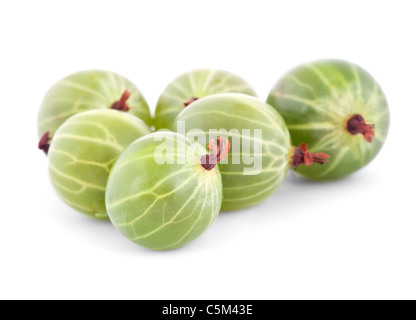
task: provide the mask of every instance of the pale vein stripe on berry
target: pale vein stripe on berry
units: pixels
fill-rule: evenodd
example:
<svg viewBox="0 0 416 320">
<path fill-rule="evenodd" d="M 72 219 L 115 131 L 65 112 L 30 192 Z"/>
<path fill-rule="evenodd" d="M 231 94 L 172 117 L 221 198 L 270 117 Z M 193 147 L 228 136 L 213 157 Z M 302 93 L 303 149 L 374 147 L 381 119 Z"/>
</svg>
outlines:
<svg viewBox="0 0 416 320">
<path fill-rule="evenodd" d="M 117 159 L 115 158 L 114 158 L 109 161 L 105 163 L 96 162 L 96 161 L 85 160 L 79 159 L 72 154 L 68 152 L 55 148 L 53 150 L 54 154 L 55 153 L 66 156 L 72 160 L 73 161 L 66 164 L 70 164 L 75 163 L 89 165 L 98 167 L 102 168 L 108 173 L 110 172 L 111 164 Z"/>
<path fill-rule="evenodd" d="M 207 200 L 207 190 L 205 193 L 204 201 L 197 219 L 195 221 L 191 226 L 189 229 L 180 239 L 173 243 L 165 247 L 159 248 L 160 249 L 167 249 L 175 246 L 182 242 L 191 232 L 199 221 L 205 209 Z"/>
<path fill-rule="evenodd" d="M 306 67 L 314 73 L 315 73 L 318 78 L 322 81 L 322 83 L 328 87 L 331 93 L 332 97 L 338 97 L 338 92 L 337 88 L 333 85 L 330 79 L 323 73 L 322 73 L 320 69 L 311 64 L 307 64 Z"/>
<path fill-rule="evenodd" d="M 336 128 L 335 127 L 334 123 L 330 122 L 320 122 L 322 123 L 313 122 L 313 123 L 293 124 L 291 124 L 287 125 L 288 129 L 293 130 L 333 130 Z"/>
<path fill-rule="evenodd" d="M 211 82 L 214 76 L 218 71 L 216 69 L 211 69 L 205 79 L 204 83 L 201 90 L 202 92 L 206 92 L 207 90 L 207 88 Z"/>
<path fill-rule="evenodd" d="M 196 188 L 195 188 L 193 192 L 189 197 L 187 201 L 181 206 L 172 218 L 165 223 L 156 228 L 151 231 L 132 239 L 132 241 L 135 241 L 146 238 L 152 235 L 162 229 L 166 226 L 172 223 L 182 212 L 193 200 L 196 194 L 199 193 L 202 188 L 202 184 L 200 182 Z M 133 221 L 128 224 L 133 224 L 136 222 L 134 219 Z"/>
<path fill-rule="evenodd" d="M 315 98 L 318 98 L 316 92 L 313 87 L 309 84 L 301 81 L 296 77 L 293 75 L 287 74 L 285 77 L 291 80 L 297 84 L 299 86 L 303 88 L 308 90 Z"/>
<path fill-rule="evenodd" d="M 325 170 L 320 173 L 317 177 L 324 177 L 335 169 L 336 169 L 337 166 L 343 158 L 346 153 L 348 152 L 349 148 L 350 147 L 346 146 L 338 150 L 337 153 L 333 159 L 331 159 L 329 166 L 327 166 Z"/>
<path fill-rule="evenodd" d="M 258 200 L 263 198 L 265 194 L 267 194 L 277 188 L 285 176 L 286 175 L 281 175 L 275 182 L 268 187 L 263 189 L 256 193 L 252 194 L 248 196 L 241 197 L 237 197 L 233 198 L 234 197 L 228 197 L 223 199 L 223 203 L 227 202 L 231 202 L 234 203 L 240 201 L 245 202 L 250 199 L 257 199 L 253 201 L 248 202 L 250 203 L 254 203 Z"/>
<path fill-rule="evenodd" d="M 186 88 L 183 87 L 177 83 L 179 81 L 172 81 L 170 85 L 170 86 L 165 90 L 170 91 L 170 87 L 177 89 L 182 95 L 183 93 L 183 98 L 185 99 L 189 98 L 189 94 L 191 94 L 186 91 Z"/>
<path fill-rule="evenodd" d="M 108 209 L 110 209 L 119 206 L 125 202 L 139 198 L 140 196 L 148 194 L 153 196 L 155 199 L 151 206 L 152 206 L 158 201 L 163 198 L 165 198 L 181 189 L 186 185 L 188 184 L 190 180 L 194 178 L 198 173 L 193 174 L 189 179 L 185 180 L 175 188 L 168 192 L 163 194 L 158 194 L 153 191 L 158 187 L 154 186 L 149 190 L 145 191 L 125 197 L 108 205 Z M 175 173 L 184 173 L 187 171 L 180 171 L 180 170 Z M 166 178 L 164 178 L 162 180 L 166 181 Z M 161 182 L 157 183 L 160 184 Z M 142 216 L 138 217 L 139 218 Z"/>
<path fill-rule="evenodd" d="M 78 90 L 86 92 L 95 96 L 101 100 L 101 101 L 105 102 L 105 98 L 101 92 L 94 90 L 87 86 L 79 84 L 80 83 L 73 82 L 69 80 L 62 80 L 59 82 L 59 86 L 60 85 L 71 87 Z"/>
<path fill-rule="evenodd" d="M 102 186 L 90 183 L 87 182 L 76 178 L 67 174 L 66 174 L 55 167 L 49 161 L 49 168 L 60 176 L 66 178 L 66 179 L 74 182 L 82 186 L 85 186 L 89 188 L 98 190 L 105 191 L 105 186 Z"/>
<path fill-rule="evenodd" d="M 357 89 L 357 93 L 356 93 L 358 97 L 362 97 L 362 88 L 360 76 L 358 72 L 357 66 L 355 64 L 351 63 L 350 64 L 355 80 Z"/>
<path fill-rule="evenodd" d="M 85 136 L 83 136 L 72 134 L 59 134 L 54 136 L 54 140 L 63 139 L 70 139 L 89 142 L 101 145 L 112 148 L 118 151 L 119 152 L 123 151 L 124 148 L 121 145 L 111 142 Z"/>
</svg>

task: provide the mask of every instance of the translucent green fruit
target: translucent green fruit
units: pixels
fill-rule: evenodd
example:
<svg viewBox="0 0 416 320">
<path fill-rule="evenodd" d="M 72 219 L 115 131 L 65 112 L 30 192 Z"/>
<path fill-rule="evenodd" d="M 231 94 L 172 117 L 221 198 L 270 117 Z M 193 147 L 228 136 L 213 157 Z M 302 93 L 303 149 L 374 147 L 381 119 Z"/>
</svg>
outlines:
<svg viewBox="0 0 416 320">
<path fill-rule="evenodd" d="M 48 157 L 50 178 L 54 187 L 62 200 L 75 209 L 90 216 L 101 219 L 108 219 L 105 206 L 105 193 L 108 176 L 112 165 L 123 150 L 131 143 L 138 138 L 151 132 L 146 124 L 136 117 L 126 113 L 114 110 L 92 110 L 75 115 L 64 122 L 56 132 L 49 149 Z"/>
<path fill-rule="evenodd" d="M 287 123 L 292 139 L 294 143 L 306 142 L 312 151 L 321 151 L 331 155 L 331 164 L 322 167 L 318 166 L 304 167 L 300 168 L 296 171 L 312 179 L 327 180 L 341 178 L 363 167 L 375 157 L 383 145 L 388 131 L 389 121 L 389 112 L 386 99 L 379 85 L 370 74 L 355 64 L 338 60 L 322 60 L 302 65 L 288 72 L 283 78 L 279 80 L 270 93 L 267 101 L 278 110 Z"/>
<path fill-rule="evenodd" d="M 84 111 L 94 109 L 105 109 L 112 108 L 127 111 L 143 120 L 147 125 L 151 126 L 151 117 L 149 108 L 143 96 L 134 84 L 124 77 L 118 74 L 112 72 L 96 70 L 90 70 L 72 74 L 57 82 L 46 94 L 42 102 L 38 116 L 38 130 L 39 140 L 47 131 L 51 139 L 55 132 L 62 123 L 71 116 Z"/>
<path fill-rule="evenodd" d="M 247 95 L 231 93 L 223 93 L 209 96 L 194 102 L 179 114 L 176 120 L 176 130 L 180 132 L 185 131 L 189 138 L 200 131 L 205 135 L 204 140 L 209 141 L 210 131 L 214 133 L 212 129 L 221 130 L 218 135 L 228 137 L 231 147 L 228 157 L 219 164 L 223 183 L 223 195 L 222 210 L 233 210 L 252 206 L 269 196 L 283 181 L 293 153 L 291 146 L 289 134 L 286 125 L 281 117 L 272 107 L 256 98 Z M 192 137 L 200 141 L 199 137 Z"/>
<path fill-rule="evenodd" d="M 256 96 L 256 93 L 246 81 L 238 76 L 226 71 L 211 69 L 198 69 L 183 74 L 176 78 L 169 84 L 161 95 L 157 104 L 155 114 L 155 128 L 158 129 L 166 128 L 171 129 L 175 118 L 182 110 L 190 104 L 198 99 L 212 94 L 229 92 L 240 93 Z"/>
<path fill-rule="evenodd" d="M 113 167 L 107 184 L 106 203 L 110 219 L 123 235 L 132 241 L 144 247 L 156 250 L 167 250 L 183 246 L 197 237 L 208 228 L 217 216 L 221 207 L 222 189 L 221 178 L 218 168 L 214 166 L 208 170 L 202 165 L 201 160 L 208 152 L 203 146 L 193 142 L 178 134 L 165 131 L 160 131 L 141 138 L 129 146 L 118 159 Z"/>
</svg>

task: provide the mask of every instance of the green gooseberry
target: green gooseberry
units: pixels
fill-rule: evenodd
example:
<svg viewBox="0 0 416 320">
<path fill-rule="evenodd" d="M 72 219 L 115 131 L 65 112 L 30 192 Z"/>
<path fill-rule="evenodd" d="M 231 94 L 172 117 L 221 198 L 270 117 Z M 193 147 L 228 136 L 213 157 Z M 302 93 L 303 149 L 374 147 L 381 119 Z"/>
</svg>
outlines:
<svg viewBox="0 0 416 320">
<path fill-rule="evenodd" d="M 161 95 L 158 101 L 155 112 L 155 119 L 154 123 L 157 130 L 163 128 L 172 129 L 175 117 L 186 107 L 198 99 L 213 94 L 231 92 L 240 93 L 256 96 L 255 92 L 245 80 L 234 74 L 223 70 L 211 69 L 196 69 L 183 74 L 174 79 L 165 89 Z"/>
<path fill-rule="evenodd" d="M 221 205 L 222 191 L 221 176 L 215 161 L 206 161 L 212 154 L 206 155 L 207 151 L 203 146 L 196 143 L 179 134 L 162 130 L 139 139 L 129 146 L 120 156 L 112 168 L 107 184 L 106 203 L 109 217 L 117 229 L 126 237 L 137 244 L 153 250 L 167 250 L 181 247 L 196 238 L 208 228 L 218 215 Z"/>
<path fill-rule="evenodd" d="M 326 155 L 309 153 L 305 145 L 297 147 L 292 147 L 288 130 L 283 119 L 272 107 L 256 98 L 247 95 L 234 93 L 223 93 L 209 96 L 198 100 L 181 112 L 176 119 L 175 130 L 200 142 L 214 139 L 218 135 L 229 139 L 231 149 L 226 158 L 219 163 L 223 185 L 223 195 L 222 210 L 234 210 L 249 207 L 268 197 L 277 189 L 284 179 L 289 166 L 297 167 L 303 164 L 307 165 L 326 162 Z"/>
<path fill-rule="evenodd" d="M 108 219 L 105 206 L 105 190 L 108 177 L 111 167 L 119 155 L 128 145 L 141 136 L 148 134 L 150 130 L 145 123 L 138 118 L 127 113 L 108 109 L 87 111 L 73 116 L 67 120 L 58 128 L 50 146 L 48 157 L 50 179 L 55 189 L 62 200 L 70 206 L 80 212 L 99 219 Z"/>
<path fill-rule="evenodd" d="M 271 91 L 267 101 L 280 113 L 287 123 L 293 143 L 307 142 L 312 151 L 321 151 L 331 155 L 331 164 L 324 167 L 314 166 L 300 168 L 296 171 L 312 179 L 321 180 L 329 180 L 341 178 L 358 170 L 370 162 L 379 152 L 386 138 L 389 125 L 389 112 L 386 99 L 379 85 L 373 77 L 363 69 L 355 64 L 339 60 L 320 60 L 298 66 L 283 76 L 276 84 Z"/>
<path fill-rule="evenodd" d="M 149 126 L 151 125 L 151 114 L 147 103 L 142 94 L 132 82 L 117 73 L 99 70 L 90 70 L 74 73 L 64 78 L 52 86 L 46 94 L 42 102 L 38 115 L 38 135 L 40 140 L 39 147 L 47 154 L 49 143 L 59 126 L 67 119 L 73 115 L 87 110 L 98 109 L 106 109 L 110 108 L 128 112 L 138 117 L 142 120 Z"/>
</svg>

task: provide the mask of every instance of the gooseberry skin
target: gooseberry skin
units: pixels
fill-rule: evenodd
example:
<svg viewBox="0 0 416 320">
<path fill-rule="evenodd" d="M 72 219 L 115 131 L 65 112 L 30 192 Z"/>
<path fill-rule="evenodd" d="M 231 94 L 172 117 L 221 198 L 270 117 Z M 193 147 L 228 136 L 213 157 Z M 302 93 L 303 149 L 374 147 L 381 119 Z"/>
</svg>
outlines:
<svg viewBox="0 0 416 320">
<path fill-rule="evenodd" d="M 306 142 L 312 152 L 319 151 L 329 154 L 332 162 L 326 166 L 298 167 L 297 172 L 309 178 L 317 180 L 329 180 L 338 179 L 354 172 L 368 164 L 379 152 L 387 135 L 389 124 L 389 112 L 386 99 L 378 83 L 367 71 L 352 63 L 340 60 L 320 60 L 301 65 L 290 71 L 279 80 L 270 92 L 267 102 L 276 108 L 285 120 L 287 124 L 294 144 Z M 351 134 L 348 130 L 347 121 L 355 115 L 361 115 L 368 124 L 375 125 L 372 142 L 366 141 L 362 134 Z"/>
<path fill-rule="evenodd" d="M 124 77 L 114 72 L 99 70 L 88 70 L 72 74 L 62 79 L 52 86 L 46 94 L 42 102 L 38 115 L 38 135 L 40 139 L 44 133 L 49 131 L 51 139 L 58 128 L 65 120 L 74 115 L 81 112 L 94 109 L 107 109 L 111 107 L 114 102 L 118 101 L 127 89 L 130 93 L 127 103 L 130 108 L 129 113 L 134 115 L 141 119 L 149 126 L 151 125 L 151 117 L 148 105 L 142 94 L 133 83 Z"/>
<path fill-rule="evenodd" d="M 207 150 L 201 145 L 197 145 L 197 152 L 191 158 L 189 162 L 185 161 L 185 153 L 193 153 L 191 147 L 193 143 L 182 135 L 167 131 L 160 131 L 138 139 L 125 150 L 116 162 L 111 171 L 107 186 L 106 201 L 109 217 L 117 229 L 126 237 L 140 246 L 155 250 L 167 250 L 180 247 L 190 242 L 201 234 L 210 226 L 217 216 L 221 207 L 222 188 L 220 173 L 217 166 L 209 171 L 203 168 L 200 161 L 200 155 L 206 154 Z M 166 154 L 173 157 L 173 164 L 160 164 L 155 161 L 155 150 L 165 141 L 184 143 L 184 153 L 177 154 L 175 146 L 166 148 Z"/>
<path fill-rule="evenodd" d="M 204 131 L 208 140 L 210 129 L 224 129 L 228 131 L 236 129 L 240 132 L 236 135 L 242 147 L 243 140 L 249 142 L 251 154 L 261 160 L 261 169 L 258 174 L 244 174 L 244 168 L 254 167 L 244 163 L 241 150 L 233 149 L 233 137 L 229 137 L 231 148 L 228 154 L 228 165 L 223 161 L 219 163 L 223 185 L 223 195 L 222 210 L 234 210 L 246 208 L 255 205 L 272 194 L 280 185 L 286 175 L 292 150 L 289 133 L 283 119 L 272 107 L 256 98 L 243 94 L 226 93 L 208 96 L 195 102 L 184 110 L 177 116 L 176 121 L 184 121 L 187 133 L 194 129 L 200 129 Z M 255 129 L 262 129 L 261 154 L 254 154 L 254 143 L 258 142 L 253 135 Z M 250 129 L 250 137 L 241 135 L 243 129 Z M 233 155 L 239 158 L 240 164 L 232 164 Z"/>
<path fill-rule="evenodd" d="M 155 118 L 154 122 L 156 130 L 165 128 L 172 129 L 175 117 L 186 107 L 197 99 L 219 93 L 241 93 L 253 96 L 258 96 L 255 92 L 245 80 L 238 76 L 227 71 L 214 69 L 196 69 L 183 74 L 174 79 L 165 89 L 161 95 L 158 101 L 155 112 Z"/>
<path fill-rule="evenodd" d="M 52 184 L 62 200 L 77 211 L 98 219 L 108 219 L 105 206 L 105 190 L 108 177 L 112 165 L 123 150 L 131 143 L 138 138 L 151 132 L 146 124 L 136 117 L 121 111 L 107 109 L 109 110 L 91 110 L 73 116 L 63 123 L 57 131 L 51 144 L 48 155 L 49 173 Z"/>
</svg>

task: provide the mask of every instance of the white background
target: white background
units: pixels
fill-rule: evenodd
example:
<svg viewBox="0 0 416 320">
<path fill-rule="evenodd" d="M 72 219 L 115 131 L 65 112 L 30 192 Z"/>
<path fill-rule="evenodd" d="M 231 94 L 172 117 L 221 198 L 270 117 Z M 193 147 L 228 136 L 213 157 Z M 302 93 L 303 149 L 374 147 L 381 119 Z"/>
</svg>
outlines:
<svg viewBox="0 0 416 320">
<path fill-rule="evenodd" d="M 0 68 L 1 120 L 0 283 L 0 298 L 82 298 L 188 299 L 397 298 L 416 298 L 416 286 L 415 147 L 416 8 L 413 1 L 178 1 L 39 1 L 2 1 L 0 5 Z M 49 183 L 46 158 L 37 148 L 36 120 L 38 108 L 44 94 L 53 83 L 68 74 L 82 69 L 101 68 L 118 72 L 135 81 L 153 109 L 159 95 L 169 81 L 181 73 L 197 67 L 221 68 L 238 74 L 249 81 L 263 100 L 277 79 L 287 70 L 302 62 L 327 57 L 351 60 L 367 69 L 380 82 L 391 107 L 391 129 L 383 151 L 368 167 L 343 180 L 326 183 L 309 182 L 290 174 L 281 189 L 260 205 L 243 211 L 222 214 L 210 229 L 197 240 L 184 248 L 168 252 L 153 252 L 137 246 L 122 237 L 109 223 L 92 220 L 70 209 L 58 199 Z"/>
</svg>

